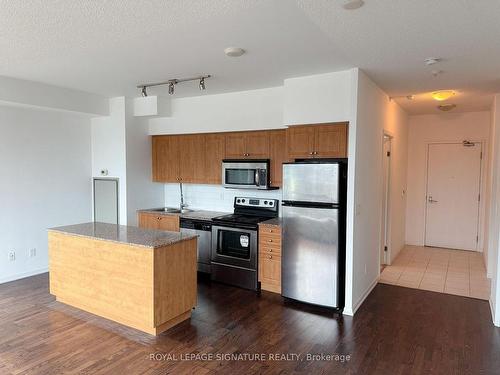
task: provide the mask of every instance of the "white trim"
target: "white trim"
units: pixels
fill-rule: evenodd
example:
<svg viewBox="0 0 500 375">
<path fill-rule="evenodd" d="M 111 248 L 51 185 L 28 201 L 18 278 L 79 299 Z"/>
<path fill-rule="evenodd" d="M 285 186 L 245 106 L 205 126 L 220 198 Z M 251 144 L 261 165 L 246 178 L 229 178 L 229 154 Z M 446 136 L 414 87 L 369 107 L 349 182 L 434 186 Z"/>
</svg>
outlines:
<svg viewBox="0 0 500 375">
<path fill-rule="evenodd" d="M 368 296 L 378 283 L 379 279 L 378 275 L 370 286 L 367 289 L 363 294 L 361 298 L 353 305 L 352 309 L 345 308 L 343 312 L 344 314 L 349 316 L 353 316 Z"/>
<path fill-rule="evenodd" d="M 489 303 L 490 308 L 492 317 L 492 321 L 495 326 L 500 327 L 500 319 L 496 319 L 495 314 L 495 310 L 494 305 L 491 300 L 491 296 L 488 301 Z"/>
<path fill-rule="evenodd" d="M 8 277 L 2 278 L 0 278 L 0 284 L 1 284 L 21 279 L 28 277 L 33 276 L 44 273 L 47 273 L 49 270 L 47 266 L 43 268 L 17 274 Z"/>
</svg>

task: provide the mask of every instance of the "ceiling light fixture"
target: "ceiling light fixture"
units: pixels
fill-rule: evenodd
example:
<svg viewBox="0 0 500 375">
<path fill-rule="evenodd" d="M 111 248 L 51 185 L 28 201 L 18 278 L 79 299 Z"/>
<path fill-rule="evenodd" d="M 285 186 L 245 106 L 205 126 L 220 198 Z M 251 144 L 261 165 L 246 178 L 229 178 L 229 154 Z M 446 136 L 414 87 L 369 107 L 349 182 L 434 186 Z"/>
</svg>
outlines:
<svg viewBox="0 0 500 375">
<path fill-rule="evenodd" d="M 432 98 L 438 101 L 442 101 L 446 100 L 455 95 L 455 92 L 451 90 L 442 90 L 431 93 L 432 97 Z"/>
<path fill-rule="evenodd" d="M 439 110 L 447 112 L 453 110 L 455 107 L 456 109 L 456 104 L 451 104 L 451 103 L 449 104 L 443 104 L 436 107 L 439 109 Z"/>
<path fill-rule="evenodd" d="M 354 10 L 359 8 L 363 6 L 364 5 L 364 1 L 362 0 L 347 0 L 346 2 L 345 0 L 342 6 L 342 7 L 347 10 Z"/>
<path fill-rule="evenodd" d="M 175 86 L 179 83 L 191 81 L 199 81 L 199 86 L 200 90 L 205 90 L 206 86 L 205 85 L 205 79 L 213 77 L 210 75 L 197 76 L 197 77 L 177 79 L 172 79 L 165 81 L 154 83 L 141 84 L 136 87 L 141 89 L 141 93 L 143 97 L 146 97 L 147 95 L 146 89 L 155 86 L 168 85 L 168 94 L 173 95 L 175 90 Z"/>
<path fill-rule="evenodd" d="M 229 57 L 239 57 L 243 55 L 246 51 L 244 49 L 237 47 L 229 47 L 224 49 L 224 53 Z"/>
<path fill-rule="evenodd" d="M 432 57 L 424 59 L 424 63 L 428 66 L 433 65 L 443 60 L 440 58 Z"/>
</svg>

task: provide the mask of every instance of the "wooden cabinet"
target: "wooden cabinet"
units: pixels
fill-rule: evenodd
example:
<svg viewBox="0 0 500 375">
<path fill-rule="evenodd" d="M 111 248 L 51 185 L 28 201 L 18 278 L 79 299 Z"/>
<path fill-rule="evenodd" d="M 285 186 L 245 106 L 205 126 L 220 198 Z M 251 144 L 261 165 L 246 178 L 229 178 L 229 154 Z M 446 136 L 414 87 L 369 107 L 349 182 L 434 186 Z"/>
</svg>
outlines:
<svg viewBox="0 0 500 375">
<path fill-rule="evenodd" d="M 269 158 L 269 131 L 251 131 L 249 132 L 244 132 L 228 133 L 225 138 L 225 159 L 265 159 Z"/>
<path fill-rule="evenodd" d="M 277 187 L 282 187 L 282 164 L 287 161 L 286 138 L 286 130 L 277 130 L 275 131 L 270 131 L 269 134 L 270 163 L 270 186 Z"/>
<path fill-rule="evenodd" d="M 152 229 L 179 232 L 180 230 L 180 217 L 177 215 L 161 215 L 150 212 L 139 212 L 138 214 L 139 228 Z"/>
<path fill-rule="evenodd" d="M 222 184 L 222 173 L 221 164 L 225 154 L 225 138 L 224 134 L 206 134 L 205 137 L 205 154 L 204 158 L 205 170 L 205 183 L 210 184 Z"/>
<path fill-rule="evenodd" d="M 195 135 L 188 135 L 178 136 L 178 147 L 179 173 L 178 177 L 180 182 L 191 183 L 203 183 L 205 180 L 205 143 L 203 135 L 193 134 Z"/>
<path fill-rule="evenodd" d="M 347 140 L 348 130 L 347 123 L 335 123 L 331 124 L 321 124 L 293 126 L 287 129 L 279 130 L 200 134 L 153 136 L 152 153 L 153 181 L 171 183 L 179 182 L 207 184 L 221 184 L 221 163 L 223 159 L 270 159 L 270 176 L 271 186 L 278 187 L 282 186 L 282 163 L 296 159 L 313 158 L 340 158 L 347 157 Z"/>
<path fill-rule="evenodd" d="M 153 181 L 158 182 L 177 182 L 179 179 L 179 154 L 180 156 L 179 147 L 178 136 L 157 136 L 153 138 L 152 150 L 153 154 L 152 157 L 153 163 L 152 167 L 153 173 Z"/>
<path fill-rule="evenodd" d="M 281 227 L 278 225 L 260 224 L 259 227 L 259 266 L 258 277 L 261 284 L 261 289 L 277 293 L 281 293 Z"/>
<path fill-rule="evenodd" d="M 332 124 L 323 124 L 313 125 L 293 126 L 287 129 L 287 154 L 290 159 L 307 158 L 340 158 L 347 157 L 347 123 L 334 123 Z"/>
</svg>

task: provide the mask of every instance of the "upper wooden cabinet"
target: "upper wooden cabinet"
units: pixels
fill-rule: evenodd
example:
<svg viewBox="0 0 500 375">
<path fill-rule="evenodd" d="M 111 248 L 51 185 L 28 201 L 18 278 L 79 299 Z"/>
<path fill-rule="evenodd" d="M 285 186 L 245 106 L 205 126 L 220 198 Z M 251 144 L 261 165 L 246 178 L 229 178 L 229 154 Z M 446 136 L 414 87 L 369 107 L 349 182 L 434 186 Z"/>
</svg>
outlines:
<svg viewBox="0 0 500 375">
<path fill-rule="evenodd" d="M 179 173 L 179 161 L 180 157 L 179 146 L 179 136 L 153 136 L 152 153 L 152 161 L 153 181 L 158 182 L 174 182 L 179 181 L 180 176 Z"/>
<path fill-rule="evenodd" d="M 225 137 L 225 159 L 265 159 L 269 158 L 269 131 L 250 131 L 248 132 L 244 132 L 228 133 Z"/>
<path fill-rule="evenodd" d="M 205 156 L 205 141 L 203 135 L 193 134 L 195 135 L 184 135 L 178 137 L 179 168 L 179 181 L 189 183 L 203 183 L 205 180 L 205 164 L 204 160 Z"/>
<path fill-rule="evenodd" d="M 322 124 L 314 125 L 294 126 L 287 129 L 287 151 L 289 159 L 308 158 L 342 158 L 347 157 L 347 123 L 335 123 L 333 124 Z"/>
<path fill-rule="evenodd" d="M 286 144 L 286 130 L 277 130 L 275 131 L 270 131 L 269 134 L 270 163 L 270 186 L 277 187 L 282 186 L 282 164 L 288 160 Z"/>
<path fill-rule="evenodd" d="M 221 163 L 224 158 L 225 152 L 225 138 L 224 134 L 206 134 L 205 137 L 205 155 L 204 159 L 205 167 L 205 183 L 210 184 L 222 184 L 222 174 Z"/>
<path fill-rule="evenodd" d="M 204 156 L 205 144 L 202 135 L 173 135 L 171 136 L 161 136 L 153 137 L 153 180 L 157 182 L 186 182 L 195 183 L 204 181 Z"/>
<path fill-rule="evenodd" d="M 270 159 L 270 185 L 276 187 L 282 186 L 282 163 L 296 159 L 313 158 L 340 158 L 347 157 L 347 138 L 348 130 L 347 123 L 300 125 L 281 130 L 257 131 L 222 133 L 179 135 L 154 136 L 152 146 L 153 180 L 157 182 L 177 182 L 215 184 L 221 184 L 221 163 L 223 159 Z"/>
</svg>

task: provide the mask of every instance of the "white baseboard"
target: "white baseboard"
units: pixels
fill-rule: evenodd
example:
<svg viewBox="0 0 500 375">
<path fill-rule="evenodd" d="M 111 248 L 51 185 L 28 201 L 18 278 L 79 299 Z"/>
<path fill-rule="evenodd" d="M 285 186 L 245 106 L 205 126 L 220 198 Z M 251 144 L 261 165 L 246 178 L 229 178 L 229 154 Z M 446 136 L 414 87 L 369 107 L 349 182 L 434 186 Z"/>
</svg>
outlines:
<svg viewBox="0 0 500 375">
<path fill-rule="evenodd" d="M 498 327 L 500 327 L 500 319 L 496 319 L 495 311 L 495 307 L 492 302 L 490 297 L 489 300 L 488 300 L 491 312 L 493 324 Z"/>
<path fill-rule="evenodd" d="M 354 315 L 359 308 L 377 284 L 379 280 L 379 277 L 377 276 L 370 286 L 365 290 L 361 297 L 356 304 L 351 307 L 353 308 L 345 307 L 343 313 L 346 315 L 350 316 L 354 316 Z"/>
<path fill-rule="evenodd" d="M 0 284 L 1 284 L 17 280 L 36 275 L 48 272 L 48 267 L 45 267 L 40 269 L 36 269 L 31 271 L 20 273 L 3 278 L 0 278 Z"/>
</svg>

